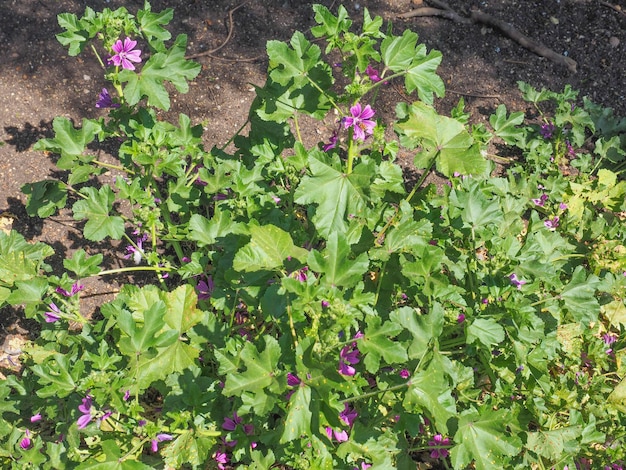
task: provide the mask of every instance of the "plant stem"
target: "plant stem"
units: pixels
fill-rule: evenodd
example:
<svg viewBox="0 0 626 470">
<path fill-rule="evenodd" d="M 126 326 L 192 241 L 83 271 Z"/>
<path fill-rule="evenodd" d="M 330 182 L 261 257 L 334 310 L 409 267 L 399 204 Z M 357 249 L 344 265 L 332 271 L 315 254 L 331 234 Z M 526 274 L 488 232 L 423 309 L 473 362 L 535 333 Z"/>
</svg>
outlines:
<svg viewBox="0 0 626 470">
<path fill-rule="evenodd" d="M 300 141 L 301 145 L 303 143 L 300 131 L 300 129 L 298 117 L 297 110 L 296 110 L 293 115 L 293 119 L 297 137 L 299 143 Z"/>
<path fill-rule="evenodd" d="M 120 165 L 115 165 L 104 162 L 97 160 L 92 160 L 91 163 L 107 168 L 114 169 L 126 172 L 127 173 L 133 175 L 136 173 Z"/>
<path fill-rule="evenodd" d="M 346 174 L 351 174 L 353 169 L 353 162 L 356 155 L 356 151 L 357 149 L 353 137 L 353 129 L 354 128 L 350 127 L 348 133 L 348 154 L 347 167 Z"/>
<path fill-rule="evenodd" d="M 347 398 L 341 401 L 341 403 L 348 403 L 362 399 L 367 398 L 378 395 L 385 392 L 394 391 L 407 387 L 411 385 L 411 381 L 410 380 L 404 383 L 396 385 L 383 390 L 378 390 L 370 392 L 356 396 Z"/>
<path fill-rule="evenodd" d="M 423 183 L 432 170 L 432 169 L 440 152 L 436 152 L 430 162 L 428 167 L 424 171 L 424 172 L 409 194 L 404 200 L 407 202 L 410 202 L 412 198 Z M 376 246 L 381 246 L 384 239 L 383 236 L 395 220 L 398 214 L 397 208 L 396 211 L 383 228 L 377 235 L 376 240 Z"/>
<path fill-rule="evenodd" d="M 91 48 L 93 51 L 98 61 L 102 67 L 102 68 L 106 70 L 106 66 L 104 64 L 93 43 L 91 43 Z"/>
<path fill-rule="evenodd" d="M 133 266 L 135 267 L 117 268 L 118 269 L 105 270 L 95 274 L 88 276 L 89 277 L 94 277 L 107 275 L 121 273 L 125 272 L 146 271 L 155 271 L 159 272 L 163 271 L 168 272 L 173 269 L 166 267 L 162 267 L 156 266 L 158 267 L 146 266 Z"/>
</svg>

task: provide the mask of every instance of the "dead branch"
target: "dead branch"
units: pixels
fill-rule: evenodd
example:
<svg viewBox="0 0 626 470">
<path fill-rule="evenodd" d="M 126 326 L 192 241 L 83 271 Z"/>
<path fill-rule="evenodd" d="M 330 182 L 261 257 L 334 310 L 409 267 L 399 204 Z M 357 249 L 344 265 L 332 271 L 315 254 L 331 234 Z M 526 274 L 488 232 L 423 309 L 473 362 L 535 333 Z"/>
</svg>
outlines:
<svg viewBox="0 0 626 470">
<path fill-rule="evenodd" d="M 229 42 L 232 37 L 234 29 L 234 22 L 233 15 L 235 11 L 236 11 L 251 0 L 245 0 L 245 1 L 228 11 L 228 16 L 229 22 L 228 33 L 226 39 L 217 47 L 211 50 L 206 51 L 186 56 L 186 59 L 193 59 L 204 56 L 210 56 L 221 49 Z"/>
<path fill-rule="evenodd" d="M 572 73 L 576 73 L 577 63 L 573 59 L 564 56 L 541 44 L 526 36 L 518 30 L 508 23 L 476 10 L 472 11 L 472 20 L 495 27 L 507 36 L 517 42 L 522 46 L 540 56 L 545 57 L 560 65 L 567 67 Z"/>
<path fill-rule="evenodd" d="M 397 16 L 403 19 L 414 17 L 436 16 L 445 18 L 462 24 L 475 23 L 481 23 L 496 28 L 504 35 L 515 41 L 523 47 L 564 67 L 576 74 L 577 64 L 573 59 L 566 57 L 539 43 L 522 33 L 509 23 L 477 10 L 472 11 L 470 19 L 459 14 L 451 8 L 443 0 L 427 0 L 432 4 L 440 8 L 423 7 Z M 600 2 L 604 4 L 607 2 Z"/>
<path fill-rule="evenodd" d="M 455 12 L 451 10 L 442 9 L 427 7 L 422 7 L 399 15 L 398 14 L 398 18 L 404 19 L 414 17 L 423 17 L 434 16 L 446 18 L 459 23 L 470 24 L 472 23 L 471 19 L 461 16 Z"/>
<path fill-rule="evenodd" d="M 618 5 L 614 5 L 608 2 L 604 1 L 599 1 L 600 4 L 607 7 L 612 9 L 622 14 L 622 15 L 626 15 L 626 11 L 620 6 Z"/>
</svg>

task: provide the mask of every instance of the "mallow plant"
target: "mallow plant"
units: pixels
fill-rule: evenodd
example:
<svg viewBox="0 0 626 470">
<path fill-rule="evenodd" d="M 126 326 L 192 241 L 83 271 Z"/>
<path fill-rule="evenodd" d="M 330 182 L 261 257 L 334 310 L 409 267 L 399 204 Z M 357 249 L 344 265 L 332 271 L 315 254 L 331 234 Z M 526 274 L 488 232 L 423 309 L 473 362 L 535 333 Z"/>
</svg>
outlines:
<svg viewBox="0 0 626 470">
<path fill-rule="evenodd" d="M 97 469 L 184 468 L 405 469 L 426 461 L 438 469 L 621 468 L 624 458 L 626 390 L 623 341 L 626 275 L 624 152 L 626 122 L 567 88 L 563 92 L 541 91 L 521 82 L 519 90 L 540 119 L 530 120 L 500 104 L 486 125 L 472 125 L 461 101 L 448 118 L 432 106 L 446 91 L 437 70 L 442 54 L 427 49 L 410 29 L 397 34 L 366 10 L 357 32 L 342 5 L 334 15 L 324 6 L 314 5 L 316 25 L 308 33 L 296 32 L 289 42 L 268 41 L 268 79 L 257 91 L 244 127 L 223 147 L 206 150 L 201 125 L 182 113 L 174 123 L 159 118 L 158 111 L 170 109 L 170 91 L 185 92 L 201 67 L 185 58 L 187 37 L 172 37 L 166 28 L 174 11 L 153 12 L 148 3 L 134 15 L 123 9 L 60 15 L 58 39 L 72 55 L 100 61 L 108 86 L 92 91 L 102 117 L 77 124 L 62 116 L 53 121 L 54 136 L 37 142 L 36 148 L 54 155 L 64 179 L 50 178 L 24 185 L 30 215 L 44 218 L 68 207 L 88 242 L 123 241 L 126 267 L 110 269 L 102 255 L 77 250 L 58 273 L 45 262 L 54 252 L 46 243 L 28 243 L 19 233 L 0 234 L 0 304 L 22 306 L 25 316 L 41 323 L 20 356 L 23 368 L 0 383 L 0 458 L 3 468 Z M 81 283 L 90 276 L 115 276 L 124 287 L 90 319 L 81 314 Z M 397 103 L 394 121 L 386 129 L 377 100 L 391 86 L 401 87 L 413 101 Z M 332 128 L 321 143 L 308 147 L 301 138 L 304 127 L 322 119 Z M 418 181 L 405 181 L 397 153 L 412 154 Z M 140 270 L 154 281 L 136 286 L 126 275 Z M 434 172 L 446 182 L 438 186 L 423 183 Z M 496 155 L 504 146 L 515 158 Z"/>
</svg>

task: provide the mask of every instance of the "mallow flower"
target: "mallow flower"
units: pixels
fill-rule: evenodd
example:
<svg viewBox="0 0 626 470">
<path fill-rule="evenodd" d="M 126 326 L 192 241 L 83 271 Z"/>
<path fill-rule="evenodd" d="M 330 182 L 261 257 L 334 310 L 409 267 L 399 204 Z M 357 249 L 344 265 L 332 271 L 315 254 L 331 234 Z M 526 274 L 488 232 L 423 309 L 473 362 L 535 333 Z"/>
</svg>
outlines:
<svg viewBox="0 0 626 470">
<path fill-rule="evenodd" d="M 120 108 L 120 103 L 114 103 L 111 96 L 106 88 L 102 88 L 95 106 L 97 108 Z"/>
<path fill-rule="evenodd" d="M 365 140 L 366 134 L 371 135 L 376 124 L 376 123 L 369 118 L 374 117 L 375 111 L 367 104 L 363 109 L 360 103 L 357 103 L 350 108 L 350 116 L 343 118 L 343 124 L 345 129 L 353 128 L 353 140 Z"/>
<path fill-rule="evenodd" d="M 125 69 L 131 70 L 135 70 L 135 67 L 132 62 L 138 63 L 141 62 L 141 51 L 133 48 L 137 45 L 137 41 L 134 41 L 129 38 L 125 38 L 124 41 L 118 40 L 116 42 L 112 47 L 115 54 L 107 60 L 117 66 L 121 66 Z"/>
</svg>

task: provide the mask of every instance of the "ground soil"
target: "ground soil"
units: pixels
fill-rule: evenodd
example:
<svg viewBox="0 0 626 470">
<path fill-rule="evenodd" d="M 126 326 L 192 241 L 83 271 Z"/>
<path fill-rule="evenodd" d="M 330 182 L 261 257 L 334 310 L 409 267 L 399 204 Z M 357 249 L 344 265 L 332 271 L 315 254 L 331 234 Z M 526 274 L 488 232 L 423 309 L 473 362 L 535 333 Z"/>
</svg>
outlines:
<svg viewBox="0 0 626 470">
<path fill-rule="evenodd" d="M 419 7 L 441 5 L 441 1 L 413 0 L 316 0 L 335 11 L 340 2 L 358 22 L 365 8 L 393 24 L 395 34 L 408 28 L 416 32 L 429 49 L 440 50 L 444 56 L 439 71 L 447 87 L 446 97 L 436 102 L 437 108 L 445 114 L 463 97 L 474 122 L 485 122 L 498 105 L 505 104 L 509 111 L 523 111 L 532 115 L 534 111 L 522 100 L 516 84 L 520 79 L 536 87 L 562 90 L 567 83 L 600 105 L 613 107 L 617 115 L 626 116 L 626 0 L 450 0 L 446 3 L 464 18 L 475 8 L 506 22 L 530 38 L 577 62 L 576 72 L 532 52 L 494 28 L 480 23 L 462 23 L 440 17 L 399 17 Z M 51 122 L 55 116 L 66 116 L 80 122 L 83 117 L 97 117 L 104 113 L 94 107 L 98 92 L 105 84 L 101 67 L 89 51 L 78 57 L 70 57 L 54 37 L 60 30 L 55 18 L 62 12 L 82 13 L 87 5 L 96 10 L 124 6 L 134 13 L 144 0 L 0 0 L 0 42 L 3 52 L 0 62 L 0 211 L 11 212 L 13 227 L 30 240 L 47 242 L 58 253 L 49 261 L 58 275 L 62 272 L 62 260 L 81 247 L 91 254 L 104 252 L 106 267 L 124 266 L 123 249 L 118 243 L 87 243 L 81 239 L 79 226 L 66 211 L 44 220 L 27 217 L 20 187 L 25 183 L 64 176 L 54 166 L 52 156 L 32 151 L 32 146 L 39 138 L 51 136 Z M 312 37 L 308 30 L 314 23 L 310 0 L 296 0 L 203 0 L 152 0 L 152 11 L 174 8 L 173 34 L 186 33 L 189 37 L 189 54 L 197 54 L 223 46 L 218 52 L 196 58 L 203 68 L 187 94 L 174 97 L 171 111 L 162 117 L 174 120 L 180 111 L 190 116 L 194 123 L 205 122 L 207 148 L 225 143 L 244 122 L 257 85 L 263 85 L 267 68 L 265 42 L 272 39 L 288 40 L 297 29 Z M 101 302 L 112 299 L 120 284 L 137 280 L 129 277 L 85 280 L 86 290 L 81 293 L 84 310 L 93 313 Z M 20 309 L 6 308 L 0 311 L 0 344 L 35 327 L 21 317 Z M 396 101 L 416 99 L 404 97 L 392 83 L 376 108 L 384 121 L 391 121 Z M 305 139 L 311 145 L 329 138 L 332 122 L 318 123 L 305 129 Z M 413 174 L 410 155 L 400 155 L 409 181 Z M 240 5 L 232 14 L 232 35 L 228 12 Z"/>
</svg>

